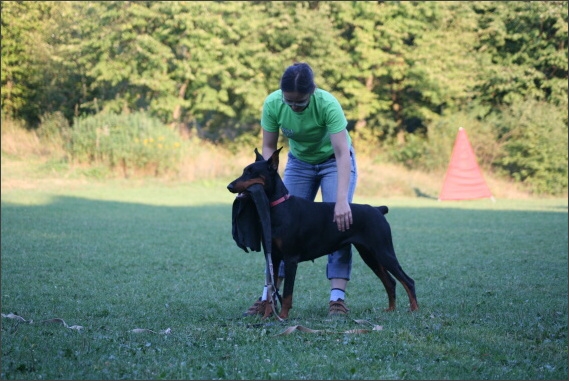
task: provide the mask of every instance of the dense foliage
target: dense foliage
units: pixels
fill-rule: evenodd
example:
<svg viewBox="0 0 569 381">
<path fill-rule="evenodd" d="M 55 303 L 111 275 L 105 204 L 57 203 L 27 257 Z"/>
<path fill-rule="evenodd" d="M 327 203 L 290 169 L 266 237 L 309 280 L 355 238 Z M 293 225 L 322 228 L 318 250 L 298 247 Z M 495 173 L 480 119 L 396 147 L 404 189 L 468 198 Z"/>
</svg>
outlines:
<svg viewBox="0 0 569 381">
<path fill-rule="evenodd" d="M 25 120 L 36 129 L 45 115 L 62 112 L 74 129 L 79 119 L 99 113 L 126 114 L 143 110 L 174 129 L 223 143 L 258 135 L 260 110 L 265 95 L 277 88 L 283 69 L 294 61 L 308 61 L 315 69 L 318 86 L 333 92 L 342 103 L 359 151 L 382 151 L 382 159 L 398 161 L 415 168 L 434 169 L 446 165 L 458 127 L 466 127 L 482 165 L 529 185 L 538 193 L 557 193 L 567 191 L 567 157 L 568 2 L 402 2 L 396 1 L 334 2 L 316 1 L 274 2 L 270 1 L 212 2 L 110 1 L 106 2 L 2 1 L 2 113 L 7 117 Z"/>
</svg>

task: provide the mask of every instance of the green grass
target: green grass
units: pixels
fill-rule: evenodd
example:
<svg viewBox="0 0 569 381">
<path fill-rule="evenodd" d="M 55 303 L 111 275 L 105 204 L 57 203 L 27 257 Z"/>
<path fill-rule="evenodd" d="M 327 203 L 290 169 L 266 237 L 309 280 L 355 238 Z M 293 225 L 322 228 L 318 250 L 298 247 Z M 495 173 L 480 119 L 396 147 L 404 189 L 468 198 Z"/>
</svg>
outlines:
<svg viewBox="0 0 569 381">
<path fill-rule="evenodd" d="M 231 204 L 234 196 L 225 190 L 225 182 L 204 182 L 188 185 L 136 184 L 119 181 L 37 189 L 2 190 L 1 290 L 2 314 L 12 313 L 34 321 L 30 324 L 2 317 L 1 379 L 528 379 L 567 379 L 567 311 L 568 219 L 566 199 L 445 202 L 420 198 L 382 199 L 362 198 L 355 201 L 388 205 L 395 246 L 402 267 L 416 282 L 420 311 L 408 313 L 408 301 L 402 286 L 398 285 L 398 311 L 382 312 L 388 303 L 382 285 L 355 254 L 352 277 L 346 296 L 352 319 L 364 319 L 384 329 L 364 334 L 336 333 L 363 327 L 348 319 L 327 318 L 329 284 L 325 277 L 325 258 L 299 265 L 294 308 L 287 323 L 240 317 L 242 312 L 259 296 L 264 278 L 262 253 L 245 253 L 235 245 L 231 235 Z M 296 332 L 286 336 L 277 336 L 287 327 L 297 324 L 327 332 L 322 334 Z M 56 318 L 85 329 L 78 331 L 42 321 Z M 136 327 L 156 332 L 133 333 Z"/>
</svg>

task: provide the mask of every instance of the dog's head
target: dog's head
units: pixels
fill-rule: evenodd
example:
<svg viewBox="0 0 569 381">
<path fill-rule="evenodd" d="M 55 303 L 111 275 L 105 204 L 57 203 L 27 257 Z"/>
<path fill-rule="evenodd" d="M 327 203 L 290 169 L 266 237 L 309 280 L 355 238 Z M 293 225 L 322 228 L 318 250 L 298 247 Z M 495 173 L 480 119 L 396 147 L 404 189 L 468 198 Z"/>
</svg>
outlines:
<svg viewBox="0 0 569 381">
<path fill-rule="evenodd" d="M 248 188 L 256 184 L 260 185 L 269 193 L 272 189 L 274 184 L 273 180 L 278 173 L 279 155 L 282 147 L 274 152 L 268 160 L 265 160 L 255 147 L 256 161 L 245 167 L 241 176 L 231 182 L 227 187 L 230 192 L 244 195 Z"/>
</svg>

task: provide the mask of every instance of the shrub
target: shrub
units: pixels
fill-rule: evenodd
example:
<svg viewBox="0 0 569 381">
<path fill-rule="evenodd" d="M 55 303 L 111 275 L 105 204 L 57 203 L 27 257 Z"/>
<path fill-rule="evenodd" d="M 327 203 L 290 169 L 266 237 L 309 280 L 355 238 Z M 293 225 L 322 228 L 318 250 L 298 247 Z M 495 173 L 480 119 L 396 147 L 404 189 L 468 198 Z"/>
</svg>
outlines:
<svg viewBox="0 0 569 381">
<path fill-rule="evenodd" d="M 463 127 L 466 131 L 480 166 L 489 169 L 498 148 L 491 127 L 479 121 L 475 116 L 464 113 L 456 113 L 452 115 L 441 117 L 428 126 L 426 136 L 408 133 L 404 144 L 393 143 L 385 148 L 389 162 L 402 164 L 407 168 L 428 171 L 439 171 L 447 169 L 459 128 Z"/>
<path fill-rule="evenodd" d="M 144 113 L 122 114 L 102 113 L 91 116 L 75 119 L 68 148 L 71 159 L 76 163 L 105 164 L 111 169 L 122 169 L 124 176 L 128 177 L 132 171 L 142 171 L 152 173 L 156 176 L 177 170 L 180 161 L 182 142 L 179 135 L 156 119 L 150 117 Z"/>
<path fill-rule="evenodd" d="M 534 101 L 528 101 L 503 110 L 500 114 L 493 117 L 493 122 L 500 133 L 501 140 L 503 141 L 502 154 L 495 159 L 494 165 L 497 170 L 528 186 L 535 194 L 549 194 L 556 195 L 566 193 L 568 186 L 568 143 L 567 114 L 548 104 Z"/>
<path fill-rule="evenodd" d="M 419 168 L 440 170 L 447 169 L 458 133 L 460 127 L 464 128 L 467 133 L 468 139 L 474 151 L 477 161 L 481 168 L 490 171 L 494 159 L 500 150 L 499 142 L 497 140 L 491 124 L 482 121 L 473 113 L 458 112 L 448 116 L 443 117 L 439 120 L 431 125 L 428 130 L 428 139 L 425 143 L 424 154 L 421 158 Z"/>
<path fill-rule="evenodd" d="M 424 161 L 421 159 L 424 158 L 426 153 L 425 151 L 428 147 L 424 138 L 418 136 L 413 134 L 407 134 L 405 144 L 399 144 L 395 143 L 387 149 L 389 161 L 396 163 L 402 164 L 408 169 L 424 167 Z"/>
<path fill-rule="evenodd" d="M 63 114 L 59 111 L 54 113 L 46 113 L 40 117 L 40 123 L 37 132 L 38 137 L 45 143 L 61 148 L 63 147 L 65 143 L 69 141 L 70 128 L 69 123 Z"/>
</svg>

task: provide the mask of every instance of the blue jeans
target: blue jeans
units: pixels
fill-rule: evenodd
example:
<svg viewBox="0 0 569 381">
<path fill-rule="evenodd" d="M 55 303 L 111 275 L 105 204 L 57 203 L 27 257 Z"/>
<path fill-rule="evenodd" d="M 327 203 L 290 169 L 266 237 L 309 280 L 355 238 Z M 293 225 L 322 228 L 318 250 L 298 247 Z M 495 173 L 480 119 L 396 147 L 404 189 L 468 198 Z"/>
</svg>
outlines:
<svg viewBox="0 0 569 381">
<path fill-rule="evenodd" d="M 331 158 L 319 164 L 310 164 L 300 160 L 289 153 L 287 163 L 284 171 L 283 180 L 289 192 L 288 194 L 314 201 L 320 187 L 323 202 L 336 202 L 338 177 L 336 161 L 335 158 Z M 327 272 L 328 279 L 337 278 L 350 279 L 352 264 L 352 248 L 350 244 L 328 255 Z M 357 180 L 357 169 L 355 153 L 352 146 L 350 149 L 351 161 L 351 173 L 348 194 L 348 201 L 352 202 Z M 279 270 L 279 277 L 284 277 L 284 263 L 281 263 Z"/>
</svg>

